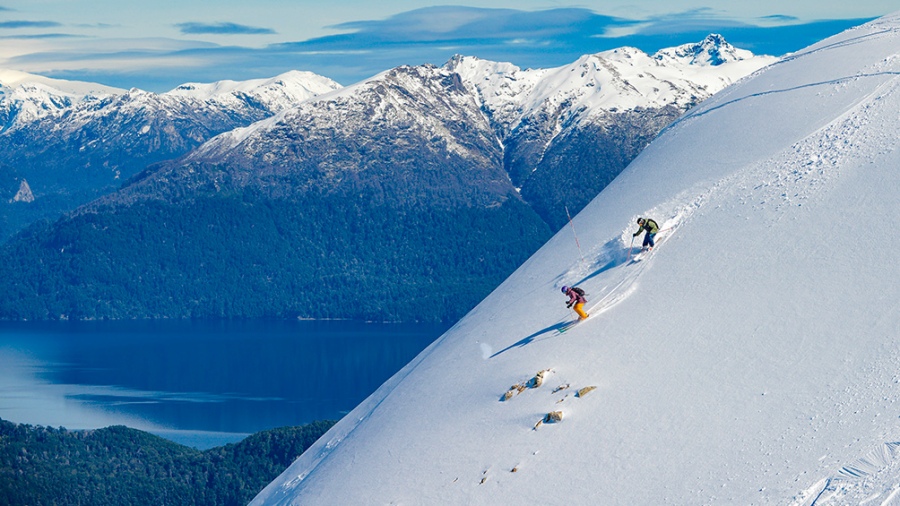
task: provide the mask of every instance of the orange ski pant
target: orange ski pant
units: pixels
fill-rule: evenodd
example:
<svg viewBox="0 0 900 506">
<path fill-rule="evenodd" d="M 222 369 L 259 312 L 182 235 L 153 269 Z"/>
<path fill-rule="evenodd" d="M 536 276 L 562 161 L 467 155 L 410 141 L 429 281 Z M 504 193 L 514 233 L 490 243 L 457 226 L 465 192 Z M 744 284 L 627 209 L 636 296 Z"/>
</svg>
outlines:
<svg viewBox="0 0 900 506">
<path fill-rule="evenodd" d="M 583 305 L 585 304 L 582 302 L 574 304 L 574 311 L 578 314 L 581 319 L 586 319 L 588 316 L 588 314 L 584 312 Z"/>
</svg>

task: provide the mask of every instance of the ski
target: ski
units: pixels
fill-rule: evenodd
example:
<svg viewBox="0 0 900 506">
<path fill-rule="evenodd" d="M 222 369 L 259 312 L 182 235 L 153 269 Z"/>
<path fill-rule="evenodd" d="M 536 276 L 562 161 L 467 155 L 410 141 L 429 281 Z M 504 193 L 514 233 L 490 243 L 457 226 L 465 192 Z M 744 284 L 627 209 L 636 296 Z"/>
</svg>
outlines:
<svg viewBox="0 0 900 506">
<path fill-rule="evenodd" d="M 563 333 L 575 326 L 578 322 L 578 320 L 575 321 L 571 322 L 570 322 L 559 328 L 558 331 L 559 333 Z"/>
<path fill-rule="evenodd" d="M 641 261 L 652 254 L 653 250 L 640 250 L 638 253 L 632 256 L 631 264 L 637 263 Z"/>
<path fill-rule="evenodd" d="M 570 329 L 579 323 L 584 321 L 588 319 L 589 318 L 584 318 L 586 319 L 577 319 L 566 324 L 559 328 L 558 331 L 559 333 L 563 333 Z"/>
</svg>

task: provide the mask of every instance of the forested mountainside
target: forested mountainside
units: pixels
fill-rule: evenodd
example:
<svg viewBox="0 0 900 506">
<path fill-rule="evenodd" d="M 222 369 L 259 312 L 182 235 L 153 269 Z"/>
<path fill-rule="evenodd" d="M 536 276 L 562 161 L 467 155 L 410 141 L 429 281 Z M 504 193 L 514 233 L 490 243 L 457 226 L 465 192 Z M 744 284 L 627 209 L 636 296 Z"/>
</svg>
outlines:
<svg viewBox="0 0 900 506">
<path fill-rule="evenodd" d="M 0 419 L 0 504 L 59 505 L 116 505 L 131 504 L 243 506 L 260 490 L 324 433 L 335 422 L 315 422 L 304 426 L 279 428 L 256 433 L 237 443 L 202 451 L 174 443 L 142 431 L 121 426 L 114 426 L 95 430 L 79 431 L 12 423 Z"/>
<path fill-rule="evenodd" d="M 584 57 L 570 66 L 546 70 L 522 70 L 509 65 L 458 56 L 443 66 L 399 67 L 349 87 L 297 103 L 264 120 L 220 134 L 180 158 L 158 164 L 133 176 L 121 190 L 97 199 L 56 222 L 33 227 L 2 247 L 3 288 L 16 295 L 0 302 L 0 318 L 291 317 L 452 322 L 481 300 L 549 237 L 618 174 L 662 128 L 687 109 L 739 77 L 773 60 L 738 51 L 714 35 L 701 43 L 649 55 L 627 48 Z"/>
</svg>

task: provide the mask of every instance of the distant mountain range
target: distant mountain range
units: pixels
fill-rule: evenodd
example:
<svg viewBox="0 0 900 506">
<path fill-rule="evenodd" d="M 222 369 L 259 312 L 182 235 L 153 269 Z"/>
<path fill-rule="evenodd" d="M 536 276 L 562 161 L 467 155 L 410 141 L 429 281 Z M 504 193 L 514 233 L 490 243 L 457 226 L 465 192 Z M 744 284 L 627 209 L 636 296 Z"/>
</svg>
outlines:
<svg viewBox="0 0 900 506">
<path fill-rule="evenodd" d="M 61 214 L 120 187 L 125 180 L 155 163 L 184 155 L 215 135 L 271 116 L 308 98 L 340 88 L 334 81 L 306 72 L 291 72 L 266 80 L 183 85 L 167 93 L 156 94 L 134 89 L 126 91 L 97 85 L 48 79 L 16 72 L 0 71 L 0 202 L 6 222 L 0 224 L 0 233 L 7 236 L 39 218 L 56 219 Z M 9 200 L 25 180 L 36 198 L 26 206 Z"/>
<path fill-rule="evenodd" d="M 7 126 L 0 134 L 0 187 L 8 235 L 40 217 L 65 216 L 54 223 L 34 226 L 4 246 L 7 288 L 18 297 L 0 303 L 0 318 L 81 318 L 287 316 L 407 320 L 457 319 L 491 290 L 597 194 L 671 121 L 730 83 L 775 60 L 736 49 L 714 34 L 700 43 L 664 50 L 650 56 L 630 47 L 587 56 L 558 69 L 521 70 L 513 65 L 457 56 L 443 66 L 398 67 L 346 88 L 313 74 L 290 73 L 268 81 L 185 85 L 165 94 L 103 90 L 81 95 L 42 83 L 6 88 L 0 107 Z M 25 180 L 32 197 L 22 198 Z"/>
</svg>

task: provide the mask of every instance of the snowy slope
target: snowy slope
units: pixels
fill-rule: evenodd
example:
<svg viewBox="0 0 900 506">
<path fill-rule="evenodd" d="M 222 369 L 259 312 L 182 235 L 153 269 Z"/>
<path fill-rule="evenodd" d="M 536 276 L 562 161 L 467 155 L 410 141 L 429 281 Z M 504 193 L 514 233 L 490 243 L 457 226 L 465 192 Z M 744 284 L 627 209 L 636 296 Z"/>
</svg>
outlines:
<svg viewBox="0 0 900 506">
<path fill-rule="evenodd" d="M 898 213 L 900 93 L 900 15 L 893 15 L 828 39 L 721 92 L 666 131 L 573 221 L 585 256 L 582 262 L 570 229 L 564 229 L 480 305 L 346 417 L 257 497 L 255 504 L 884 504 L 897 499 L 900 398 L 900 287 L 894 255 L 900 243 L 889 222 Z M 654 254 L 638 263 L 625 263 L 635 217 L 654 216 L 666 229 Z M 593 318 L 560 335 L 556 329 L 571 316 L 558 289 L 562 284 L 578 284 L 588 291 Z M 502 400 L 509 387 L 548 369 L 543 385 Z M 563 421 L 534 426 L 553 410 L 563 411 Z M 580 398 L 573 392 L 589 385 L 598 387 Z"/>
</svg>

